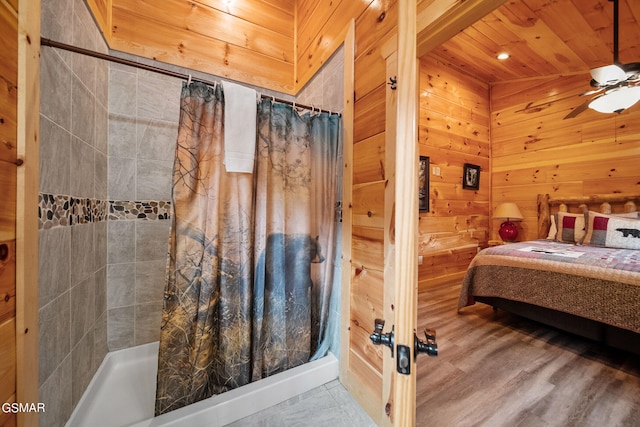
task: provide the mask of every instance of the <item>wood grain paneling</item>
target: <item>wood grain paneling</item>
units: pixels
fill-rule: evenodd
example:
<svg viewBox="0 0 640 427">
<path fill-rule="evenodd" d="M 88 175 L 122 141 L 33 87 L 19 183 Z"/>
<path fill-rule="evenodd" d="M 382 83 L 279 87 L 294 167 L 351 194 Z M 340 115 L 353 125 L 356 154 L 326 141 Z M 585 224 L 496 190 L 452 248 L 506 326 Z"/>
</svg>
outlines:
<svg viewBox="0 0 640 427">
<path fill-rule="evenodd" d="M 385 181 L 376 181 L 354 185 L 353 190 L 353 224 L 357 226 L 375 228 L 384 228 Z"/>
<path fill-rule="evenodd" d="M 14 11 L 10 9 L 4 4 L 0 4 L 0 50 L 4 58 L 0 63 L 0 161 L 14 162 L 16 158 L 16 116 L 17 94 L 17 58 L 18 54 L 17 41 L 17 20 Z"/>
<path fill-rule="evenodd" d="M 356 102 L 364 96 L 379 88 L 385 84 L 385 69 L 386 65 L 380 50 L 381 46 L 377 45 L 367 51 L 355 60 L 355 72 L 359 77 L 355 83 L 354 98 Z"/>
<path fill-rule="evenodd" d="M 16 393 L 16 340 L 15 331 L 16 329 L 15 318 L 11 318 L 0 323 L 0 343 L 3 343 L 0 347 L 0 402 L 6 402 Z"/>
<path fill-rule="evenodd" d="M 17 425 L 17 418 L 16 414 L 9 412 L 5 412 L 7 413 L 0 412 L 0 426 L 5 427 L 16 427 Z M 10 404 L 15 402 L 15 395 L 14 397 L 13 395 L 11 400 L 4 402 Z"/>
<path fill-rule="evenodd" d="M 320 3 L 312 15 L 299 10 L 299 16 L 310 16 L 310 22 L 298 22 L 298 27 L 306 29 L 298 35 L 300 41 L 296 50 L 297 61 L 296 66 L 296 91 L 303 87 L 331 56 L 344 40 L 344 32 L 350 20 L 358 17 L 372 4 L 377 2 L 370 0 L 354 1 L 350 0 L 334 0 Z M 356 33 L 358 28 L 356 24 Z"/>
<path fill-rule="evenodd" d="M 15 402 L 17 387 L 16 346 L 16 210 L 17 186 L 16 161 L 18 154 L 18 112 L 18 31 L 19 23 L 17 15 L 18 5 L 0 2 L 0 48 L 3 58 L 0 62 L 0 403 Z M 0 425 L 16 425 L 18 417 L 14 414 L 5 414 L 3 410 L 0 414 Z"/>
<path fill-rule="evenodd" d="M 245 20 L 218 9 L 194 2 L 190 5 L 182 0 L 164 0 L 161 9 L 153 2 L 138 0 L 134 3 L 118 2 L 118 9 L 133 17 L 137 21 L 143 19 L 159 23 L 163 28 L 178 32 L 187 31 L 207 39 L 213 39 L 226 42 L 231 45 L 242 47 L 252 52 L 293 64 L 294 59 L 292 37 L 267 28 L 260 24 Z M 256 3 L 254 16 L 259 17 L 264 7 L 261 3 Z M 122 14 L 118 14 L 121 23 Z"/>
<path fill-rule="evenodd" d="M 382 376 L 370 365 L 354 350 L 349 350 L 349 373 L 354 377 L 354 381 L 361 386 L 350 390 L 350 392 L 368 413 L 375 411 L 379 412 L 379 408 L 384 406 L 380 392 L 382 388 Z"/>
<path fill-rule="evenodd" d="M 356 22 L 356 59 L 365 54 L 370 50 L 377 47 L 386 36 L 396 30 L 398 19 L 398 4 L 397 0 L 381 0 L 372 2 L 370 6 L 359 16 Z"/>
<path fill-rule="evenodd" d="M 295 0 L 271 0 L 249 1 L 209 0 L 196 0 L 194 3 L 224 11 L 228 14 L 246 21 L 254 23 L 287 36 L 293 38 L 295 25 L 294 17 L 295 11 Z"/>
<path fill-rule="evenodd" d="M 151 2 L 140 0 L 117 0 L 113 2 L 110 48 L 208 73 L 289 94 L 294 94 L 293 74 L 295 58 L 293 40 L 294 10 L 288 10 L 289 1 L 275 2 L 237 2 L 231 3 L 213 0 L 194 2 L 175 0 L 163 3 L 162 9 Z"/>
<path fill-rule="evenodd" d="M 15 317 L 15 309 L 16 305 L 15 296 L 15 281 L 16 277 L 15 273 L 15 240 L 13 241 L 0 241 L 0 324 L 10 318 Z"/>
<path fill-rule="evenodd" d="M 640 111 L 631 109 L 620 114 L 603 114 L 588 110 L 574 118 L 563 120 L 564 116 L 584 100 L 578 95 L 585 90 L 589 79 L 588 74 L 559 78 L 549 78 L 503 84 L 497 84 L 492 87 L 492 183 L 492 207 L 503 201 L 516 202 L 526 219 L 520 224 L 522 241 L 537 238 L 536 215 L 536 196 L 537 192 L 563 196 L 585 196 L 597 193 L 630 192 L 638 191 L 640 183 L 635 165 L 640 161 Z M 528 104 L 545 106 L 543 108 L 526 108 Z M 494 225 L 491 238 L 497 238 L 497 231 Z"/>
<path fill-rule="evenodd" d="M 384 267 L 384 230 L 380 228 L 359 227 L 353 226 L 352 253 L 352 265 L 362 267 L 368 270 L 374 270 L 383 271 Z"/>
<path fill-rule="evenodd" d="M 18 12 L 18 1 L 20 0 L 6 0 L 7 4 L 10 5 L 14 12 L 14 14 L 17 14 Z"/>
<path fill-rule="evenodd" d="M 342 3 L 355 3 L 342 0 L 327 0 L 318 2 L 303 1 L 298 4 L 298 19 L 296 47 L 298 52 L 308 49 L 315 38 L 321 33 L 323 28 L 340 7 Z"/>
<path fill-rule="evenodd" d="M 380 375 L 382 371 L 382 363 L 383 347 L 373 345 L 369 338 L 376 318 L 384 319 L 383 311 L 384 285 L 383 273 L 379 271 L 363 269 L 356 266 L 353 273 L 351 301 L 350 330 L 350 347 L 373 367 Z"/>
<path fill-rule="evenodd" d="M 385 133 L 379 133 L 354 145 L 354 157 L 358 159 L 353 172 L 353 180 L 354 184 L 360 184 L 370 182 L 378 181 L 386 179 L 385 166 Z"/>
<path fill-rule="evenodd" d="M 15 239 L 16 203 L 16 165 L 0 159 L 0 189 L 2 189 L 2 197 L 0 201 L 0 241 L 10 241 Z"/>
<path fill-rule="evenodd" d="M 468 241 L 467 246 L 458 246 L 457 248 L 443 251 L 439 251 L 427 252 L 423 257 L 422 264 L 418 265 L 419 283 L 419 288 L 430 290 L 430 286 L 452 280 L 453 278 L 458 277 L 462 278 L 467 269 L 461 269 L 460 265 L 468 265 L 475 256 L 477 252 L 477 243 Z M 456 244 L 460 245 L 464 243 L 460 241 Z"/>
<path fill-rule="evenodd" d="M 381 85 L 357 101 L 354 108 L 354 141 L 358 142 L 384 132 L 385 128 L 385 123 L 386 101 L 385 99 L 386 85 Z"/>
<path fill-rule="evenodd" d="M 485 245 L 489 236 L 490 164 L 490 130 L 489 85 L 451 68 L 436 58 L 428 56 L 420 61 L 420 98 L 419 141 L 420 155 L 430 156 L 430 212 L 420 214 L 419 230 L 420 236 L 419 250 L 423 258 L 423 264 L 419 269 L 420 291 L 424 291 L 432 284 L 458 276 L 465 271 L 477 247 Z M 462 189 L 463 163 L 472 163 L 480 166 L 481 170 L 479 191 Z M 439 168 L 439 175 L 433 175 L 433 167 Z"/>
<path fill-rule="evenodd" d="M 438 45 L 429 45 L 433 50 L 426 48 L 421 53 L 430 52 L 456 68 L 467 72 L 486 82 L 514 81 L 518 79 L 581 72 L 613 63 L 613 7 L 611 2 L 606 0 L 564 1 L 524 0 L 509 1 L 491 0 L 498 8 L 490 14 L 477 16 L 478 22 L 467 22 L 458 34 L 452 33 Z M 636 41 L 640 38 L 640 8 L 635 0 L 620 0 L 620 30 L 619 58 L 622 63 L 635 62 L 640 58 L 640 47 Z M 508 61 L 496 61 L 496 55 L 501 52 L 511 53 Z M 485 3 L 489 4 L 489 0 L 459 2 L 460 6 Z"/>
</svg>

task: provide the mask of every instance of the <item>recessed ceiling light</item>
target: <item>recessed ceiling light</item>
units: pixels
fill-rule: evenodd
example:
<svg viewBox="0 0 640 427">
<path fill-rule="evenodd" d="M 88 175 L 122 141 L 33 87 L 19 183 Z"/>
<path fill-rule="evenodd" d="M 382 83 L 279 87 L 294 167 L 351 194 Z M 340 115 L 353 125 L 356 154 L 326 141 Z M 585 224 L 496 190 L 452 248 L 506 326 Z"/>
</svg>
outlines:
<svg viewBox="0 0 640 427">
<path fill-rule="evenodd" d="M 500 53 L 495 57 L 499 60 L 505 60 L 509 58 L 511 56 L 508 53 L 504 52 Z"/>
</svg>

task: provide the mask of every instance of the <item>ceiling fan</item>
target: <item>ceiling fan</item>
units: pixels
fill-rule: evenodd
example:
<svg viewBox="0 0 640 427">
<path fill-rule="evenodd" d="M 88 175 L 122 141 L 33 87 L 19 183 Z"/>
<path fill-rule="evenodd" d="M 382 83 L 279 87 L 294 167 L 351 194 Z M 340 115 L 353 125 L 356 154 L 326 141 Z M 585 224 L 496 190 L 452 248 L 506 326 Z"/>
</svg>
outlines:
<svg viewBox="0 0 640 427">
<path fill-rule="evenodd" d="M 618 58 L 618 17 L 619 9 L 618 0 L 608 0 L 614 3 L 614 36 L 613 40 L 614 48 L 613 64 L 591 69 L 590 72 L 592 79 L 590 83 L 594 90 L 579 94 L 582 96 L 595 95 L 595 96 L 581 104 L 568 114 L 564 119 L 572 118 L 589 108 L 604 113 L 619 113 L 632 106 L 640 100 L 640 62 L 621 64 Z"/>
</svg>

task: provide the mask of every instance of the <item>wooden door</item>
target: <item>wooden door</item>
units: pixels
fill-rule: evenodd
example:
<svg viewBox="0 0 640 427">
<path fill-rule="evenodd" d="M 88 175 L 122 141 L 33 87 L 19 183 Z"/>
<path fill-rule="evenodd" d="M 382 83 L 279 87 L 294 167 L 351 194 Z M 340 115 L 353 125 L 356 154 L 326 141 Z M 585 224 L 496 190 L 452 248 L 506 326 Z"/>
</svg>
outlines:
<svg viewBox="0 0 640 427">
<path fill-rule="evenodd" d="M 418 217 L 417 194 L 417 65 L 415 36 L 416 8 L 415 0 L 400 0 L 398 6 L 398 35 L 380 49 L 386 64 L 386 82 L 392 78 L 400 82 L 397 86 L 385 85 L 384 98 L 385 120 L 384 139 L 383 179 L 378 182 L 352 185 L 353 164 L 362 160 L 354 158 L 352 141 L 345 139 L 344 205 L 347 209 L 343 216 L 343 275 L 341 365 L 341 380 L 345 386 L 378 425 L 409 426 L 415 424 L 415 395 L 416 373 L 413 355 L 414 331 L 416 327 L 417 274 L 417 225 Z M 393 328 L 394 346 L 375 345 L 370 338 L 375 326 L 375 319 L 384 319 L 386 324 L 381 334 L 389 334 Z M 350 94 L 347 84 L 349 77 L 349 52 L 345 49 L 345 93 Z M 382 193 L 384 201 L 372 200 L 365 215 L 361 215 L 363 198 L 378 199 Z M 406 373 L 399 373 L 397 365 L 399 360 L 407 361 L 402 369 Z M 349 126 L 351 117 L 345 108 L 345 127 Z M 398 356 L 399 348 L 409 351 L 406 355 Z M 351 209 L 356 204 L 357 213 Z"/>
</svg>

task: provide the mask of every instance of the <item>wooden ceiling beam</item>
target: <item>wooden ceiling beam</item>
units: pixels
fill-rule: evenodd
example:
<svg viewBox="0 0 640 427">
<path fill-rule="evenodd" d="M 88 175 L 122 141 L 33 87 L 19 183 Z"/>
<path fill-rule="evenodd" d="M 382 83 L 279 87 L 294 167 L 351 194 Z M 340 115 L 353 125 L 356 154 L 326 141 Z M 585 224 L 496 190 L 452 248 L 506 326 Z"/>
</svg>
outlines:
<svg viewBox="0 0 640 427">
<path fill-rule="evenodd" d="M 437 46 L 439 46 L 454 36 L 503 4 L 505 0 L 444 0 L 431 3 L 429 6 L 420 11 L 417 17 L 417 53 L 418 57 L 424 56 Z"/>
</svg>

